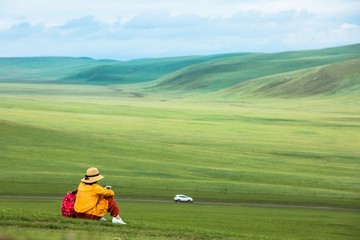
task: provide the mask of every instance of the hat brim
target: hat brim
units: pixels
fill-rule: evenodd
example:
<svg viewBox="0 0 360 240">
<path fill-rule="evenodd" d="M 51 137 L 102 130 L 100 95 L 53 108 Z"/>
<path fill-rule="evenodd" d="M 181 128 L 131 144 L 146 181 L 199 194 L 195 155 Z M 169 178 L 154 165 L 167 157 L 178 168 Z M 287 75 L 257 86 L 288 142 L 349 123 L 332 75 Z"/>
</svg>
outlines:
<svg viewBox="0 0 360 240">
<path fill-rule="evenodd" d="M 104 178 L 102 175 L 97 175 L 99 176 L 91 177 L 86 178 L 88 179 L 82 178 L 81 180 L 82 182 L 87 183 L 93 183 L 98 181 Z"/>
</svg>

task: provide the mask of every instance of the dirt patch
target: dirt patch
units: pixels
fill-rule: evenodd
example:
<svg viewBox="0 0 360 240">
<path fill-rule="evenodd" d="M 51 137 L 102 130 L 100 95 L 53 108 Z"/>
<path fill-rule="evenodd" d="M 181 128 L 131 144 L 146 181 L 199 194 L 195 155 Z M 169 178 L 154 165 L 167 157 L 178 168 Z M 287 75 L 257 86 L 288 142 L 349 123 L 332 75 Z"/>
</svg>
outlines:
<svg viewBox="0 0 360 240">
<path fill-rule="evenodd" d="M 145 95 L 143 93 L 133 92 L 131 94 L 132 97 L 141 98 L 143 98 Z"/>
</svg>

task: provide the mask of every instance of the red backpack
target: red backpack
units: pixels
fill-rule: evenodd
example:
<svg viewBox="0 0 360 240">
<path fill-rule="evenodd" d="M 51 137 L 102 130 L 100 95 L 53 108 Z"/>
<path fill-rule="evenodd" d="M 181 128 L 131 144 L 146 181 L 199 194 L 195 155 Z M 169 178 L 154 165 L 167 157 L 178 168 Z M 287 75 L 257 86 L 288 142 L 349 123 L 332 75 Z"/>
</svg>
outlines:
<svg viewBox="0 0 360 240">
<path fill-rule="evenodd" d="M 70 191 L 64 196 L 61 207 L 61 212 L 62 216 L 66 217 L 75 218 L 75 215 L 74 206 L 76 198 L 77 190 L 73 191 Z"/>
</svg>

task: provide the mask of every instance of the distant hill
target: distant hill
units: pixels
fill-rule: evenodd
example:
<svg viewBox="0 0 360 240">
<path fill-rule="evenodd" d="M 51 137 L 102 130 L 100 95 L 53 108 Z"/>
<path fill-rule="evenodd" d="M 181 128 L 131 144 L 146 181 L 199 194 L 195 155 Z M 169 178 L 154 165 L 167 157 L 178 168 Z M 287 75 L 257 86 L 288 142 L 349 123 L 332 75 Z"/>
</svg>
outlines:
<svg viewBox="0 0 360 240">
<path fill-rule="evenodd" d="M 300 51 L 273 53 L 245 53 L 223 54 L 204 56 L 192 56 L 152 59 L 142 59 L 129 61 L 97 60 L 89 58 L 53 57 L 9 58 L 0 58 L 0 82 L 23 83 L 52 83 L 98 85 L 129 85 L 137 83 L 145 83 L 137 89 L 143 91 L 160 93 L 164 92 L 202 94 L 209 94 L 220 97 L 229 96 L 277 96 L 284 97 L 336 94 L 348 91 L 352 93 L 359 93 L 359 76 L 360 44 L 346 46 L 308 51 Z"/>
<path fill-rule="evenodd" d="M 71 75 L 64 78 L 64 80 L 68 80 L 81 83 L 98 84 L 125 84 L 149 82 L 163 76 L 188 66 L 206 62 L 216 59 L 228 58 L 234 56 L 242 56 L 247 54 L 220 54 L 222 55 L 200 56 L 174 57 L 170 58 L 149 59 L 145 59 L 123 62 L 119 62 L 108 64 L 103 64 L 79 71 Z"/>
<path fill-rule="evenodd" d="M 269 54 L 251 54 L 244 56 L 235 56 L 231 58 L 223 59 L 218 59 L 208 62 L 187 67 L 158 79 L 154 87 L 158 89 L 191 91 L 212 92 L 228 88 L 243 82 L 277 74 L 285 73 L 343 62 L 355 59 L 360 59 L 360 44 L 356 45 L 334 48 L 312 51 L 306 51 L 288 52 Z"/>
<path fill-rule="evenodd" d="M 109 85 L 114 84 L 126 84 L 146 82 L 154 80 L 162 76 L 178 70 L 184 67 L 217 59 L 224 59 L 235 56 L 243 56 L 247 53 L 240 53 L 238 54 L 223 54 L 207 56 L 194 56 L 151 59 L 142 59 L 129 61 L 101 60 L 97 60 L 89 58 L 53 57 L 36 57 L 14 58 L 0 58 L 0 82 L 41 82 L 91 84 Z"/>
<path fill-rule="evenodd" d="M 243 82 L 217 92 L 219 96 L 256 96 L 279 97 L 299 97 L 319 95 L 332 95 L 341 94 L 350 95 L 355 94 L 360 96 L 360 59 L 358 59 L 339 63 L 331 64 L 319 67 L 308 69 L 277 74 Z"/>
<path fill-rule="evenodd" d="M 112 60 L 96 60 L 89 58 L 53 57 L 25 57 L 23 58 L 17 57 L 13 58 L 0 58 L 0 82 L 51 82 L 58 81 L 66 75 L 71 74 L 75 71 L 77 71 L 101 64 L 109 64 L 115 62 Z"/>
</svg>

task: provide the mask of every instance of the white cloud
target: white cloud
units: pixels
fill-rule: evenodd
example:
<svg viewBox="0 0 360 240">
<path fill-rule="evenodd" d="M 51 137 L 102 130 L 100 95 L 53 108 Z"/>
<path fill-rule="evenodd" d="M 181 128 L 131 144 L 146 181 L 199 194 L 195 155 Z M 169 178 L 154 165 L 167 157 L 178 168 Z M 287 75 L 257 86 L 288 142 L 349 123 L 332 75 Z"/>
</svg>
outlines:
<svg viewBox="0 0 360 240">
<path fill-rule="evenodd" d="M 335 46 L 351 44 L 358 43 L 360 42 L 360 26 L 353 24 L 343 23 L 343 24 L 326 28 L 327 27 L 309 28 L 305 28 L 300 31 L 290 34 L 283 40 L 283 44 L 290 49 L 304 49 L 304 43 L 306 43 L 308 48 L 311 49 L 321 48 L 325 46 Z"/>
<path fill-rule="evenodd" d="M 358 25 L 352 24 L 350 24 L 346 22 L 344 23 L 340 26 L 340 29 L 347 31 L 359 31 L 359 29 L 360 29 Z"/>
<path fill-rule="evenodd" d="M 263 51 L 268 52 L 326 47 L 360 42 L 359 26 L 360 22 L 360 2 L 352 0 L 314 1 L 275 0 L 271 1 L 259 0 L 171 0 L 134 0 L 130 1 L 112 0 L 59 0 L 0 0 L 0 56 L 60 55 L 83 56 L 125 59 L 143 57 L 155 57 L 196 54 L 208 54 L 226 52 Z"/>
<path fill-rule="evenodd" d="M 32 23 L 36 23 L 41 22 L 50 25 L 58 25 L 69 19 L 82 16 L 93 16 L 98 20 L 109 23 L 114 22 L 118 19 L 126 19 L 144 12 L 166 11 L 172 15 L 181 15 L 186 14 L 207 17 L 223 18 L 230 17 L 238 12 L 255 11 L 264 14 L 268 14 L 291 10 L 300 11 L 304 10 L 312 13 L 333 15 L 343 12 L 350 13 L 348 12 L 358 13 L 360 5 L 359 1 L 351 0 L 319 0 L 315 1 L 311 0 L 242 0 L 134 0 L 130 1 L 124 0 L 64 0 L 60 1 L 56 0 L 2 0 L 0 3 L 0 17 L 7 19 L 15 17 L 20 17 Z"/>
</svg>

